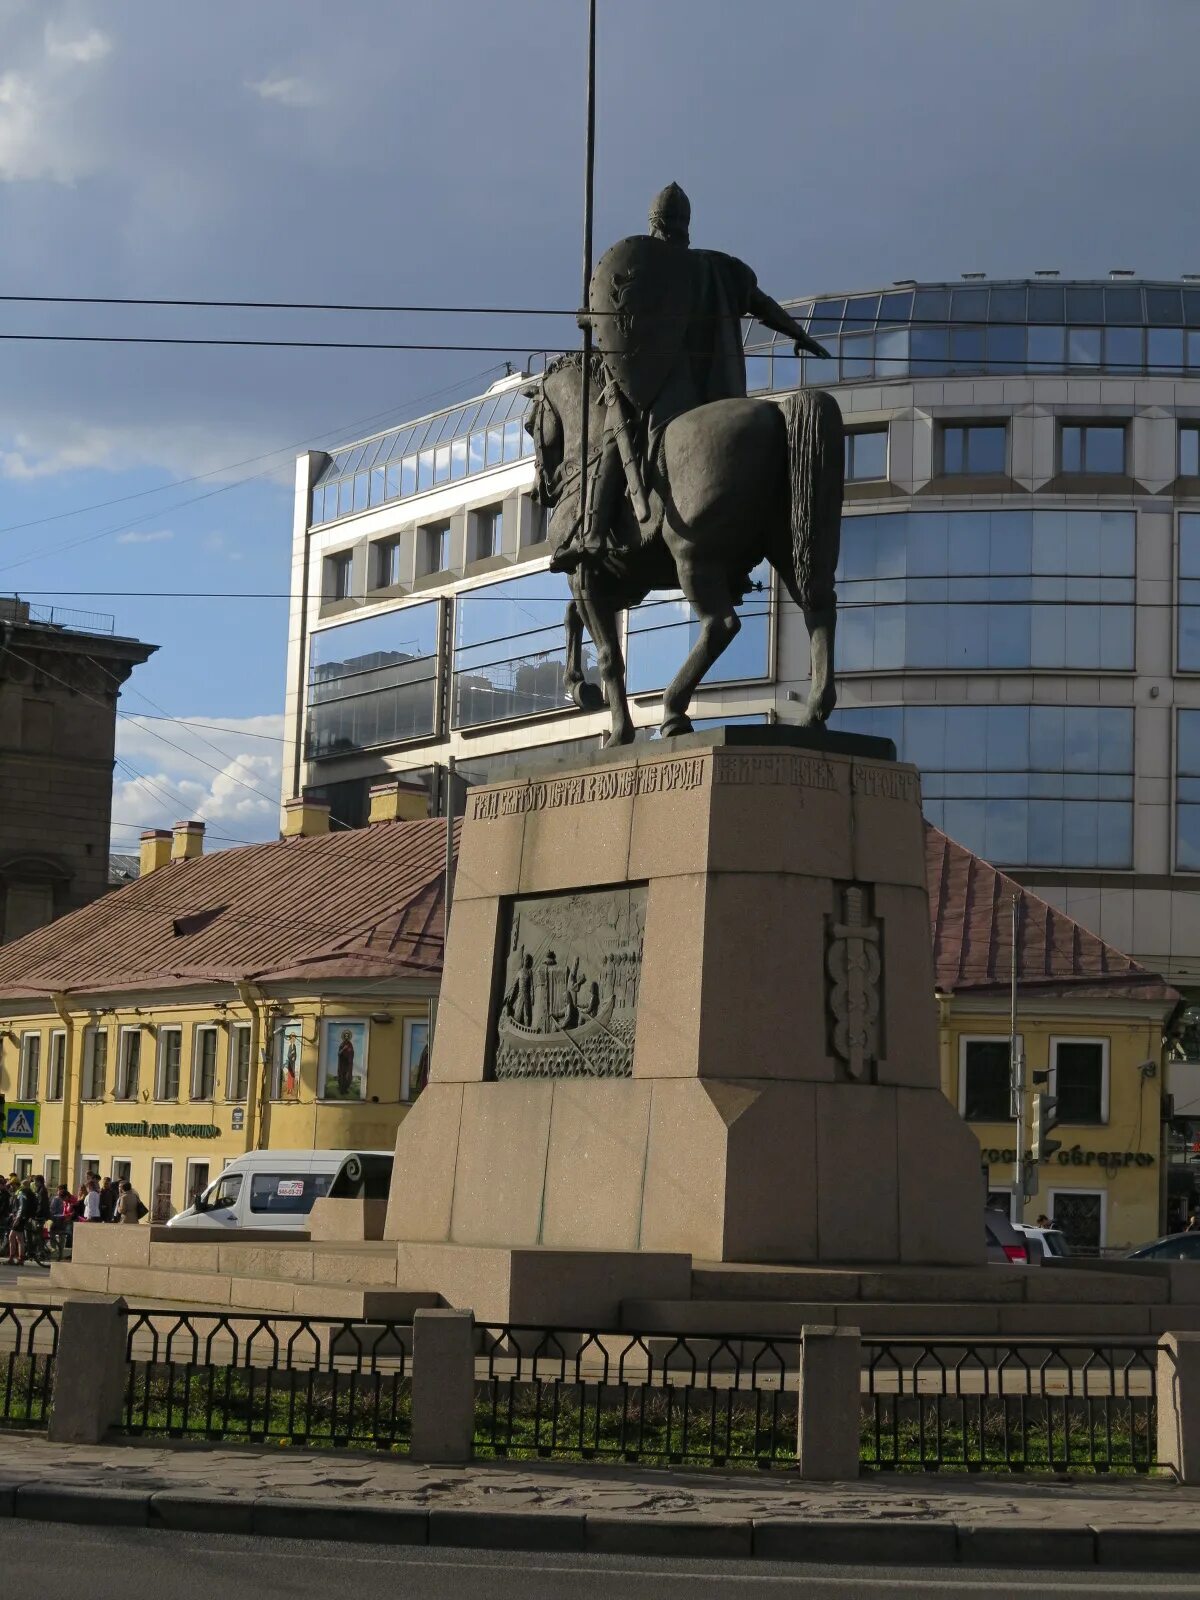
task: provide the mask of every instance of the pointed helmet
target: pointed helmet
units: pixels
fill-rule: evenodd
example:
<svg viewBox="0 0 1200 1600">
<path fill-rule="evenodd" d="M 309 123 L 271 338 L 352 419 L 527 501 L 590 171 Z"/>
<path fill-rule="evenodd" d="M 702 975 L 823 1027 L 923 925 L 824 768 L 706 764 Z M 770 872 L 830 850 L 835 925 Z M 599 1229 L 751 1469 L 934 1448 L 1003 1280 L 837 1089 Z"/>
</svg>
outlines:
<svg viewBox="0 0 1200 1600">
<path fill-rule="evenodd" d="M 672 182 L 659 192 L 651 203 L 649 214 L 649 224 L 651 233 L 670 240 L 688 243 L 691 211 L 690 201 L 682 188 L 676 183 Z"/>
</svg>

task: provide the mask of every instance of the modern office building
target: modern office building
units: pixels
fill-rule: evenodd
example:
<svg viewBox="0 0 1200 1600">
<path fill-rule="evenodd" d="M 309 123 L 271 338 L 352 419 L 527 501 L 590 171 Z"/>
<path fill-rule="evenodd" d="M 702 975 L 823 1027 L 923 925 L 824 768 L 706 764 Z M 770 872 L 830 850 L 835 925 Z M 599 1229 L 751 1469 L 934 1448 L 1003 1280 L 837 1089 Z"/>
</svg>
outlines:
<svg viewBox="0 0 1200 1600">
<path fill-rule="evenodd" d="M 115 634 L 113 617 L 52 607 L 39 607 L 10 596 L 0 599 L 0 940 L 12 940 L 104 894 L 110 883 L 109 855 L 117 701 L 122 683 L 158 647 Z"/>
<path fill-rule="evenodd" d="M 839 725 L 894 736 L 902 756 L 920 765 L 929 820 L 1193 998 L 1200 995 L 1200 441 L 1200 281 L 1152 282 L 1119 272 L 1102 281 L 964 279 L 793 302 L 791 308 L 832 353 L 831 361 L 801 360 L 762 327 L 747 328 L 750 390 L 778 395 L 805 383 L 834 391 L 848 423 L 846 502 L 839 584 Z M 362 823 L 372 780 L 403 774 L 441 794 L 436 769 L 451 756 L 468 775 L 493 776 L 530 747 L 595 741 L 605 717 L 574 712 L 562 695 L 564 580 L 549 573 L 542 521 L 528 497 L 534 471 L 519 377 L 470 402 L 298 464 L 284 794 L 322 790 L 343 822 Z M 743 606 L 744 629 L 697 696 L 697 718 L 789 721 L 805 693 L 808 653 L 802 618 L 765 569 Z M 628 675 L 638 723 L 657 725 L 662 687 L 688 648 L 690 617 L 678 598 L 653 597 L 627 620 Z"/>
</svg>

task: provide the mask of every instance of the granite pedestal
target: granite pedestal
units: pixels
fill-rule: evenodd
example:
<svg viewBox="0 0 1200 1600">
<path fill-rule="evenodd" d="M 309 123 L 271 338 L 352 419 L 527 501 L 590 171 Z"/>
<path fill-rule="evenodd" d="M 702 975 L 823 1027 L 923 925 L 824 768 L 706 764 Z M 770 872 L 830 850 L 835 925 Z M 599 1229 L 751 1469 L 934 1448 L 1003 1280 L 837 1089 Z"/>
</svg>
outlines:
<svg viewBox="0 0 1200 1600">
<path fill-rule="evenodd" d="M 542 1251 L 548 1277 L 562 1271 L 562 1251 L 603 1252 L 606 1282 L 645 1280 L 645 1253 L 718 1262 L 965 1267 L 983 1262 L 978 1144 L 941 1093 L 918 773 L 894 761 L 889 742 L 784 729 L 731 728 L 626 749 L 470 791 L 463 829 L 429 1085 L 400 1129 L 384 1233 L 423 1280 L 406 1283 L 491 1316 L 499 1252 L 521 1252 L 522 1295 L 507 1275 L 503 1312 L 519 1317 Z M 484 1303 L 471 1298 L 475 1266 Z"/>
</svg>

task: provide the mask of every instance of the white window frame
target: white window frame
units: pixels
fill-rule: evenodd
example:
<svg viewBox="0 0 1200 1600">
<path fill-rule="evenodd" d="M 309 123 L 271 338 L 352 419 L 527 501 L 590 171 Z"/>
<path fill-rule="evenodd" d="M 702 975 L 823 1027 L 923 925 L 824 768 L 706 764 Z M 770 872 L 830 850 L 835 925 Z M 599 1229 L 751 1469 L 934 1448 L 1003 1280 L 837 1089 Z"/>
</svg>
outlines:
<svg viewBox="0 0 1200 1600">
<path fill-rule="evenodd" d="M 29 1155 L 13 1156 L 13 1168 L 19 1180 L 23 1181 L 32 1176 L 33 1162 L 33 1157 Z"/>
<path fill-rule="evenodd" d="M 109 1177 L 114 1185 L 118 1185 L 122 1181 L 128 1181 L 132 1182 L 133 1158 L 127 1157 L 115 1156 L 110 1159 Z M 117 1169 L 118 1165 L 129 1168 L 124 1178 L 118 1176 Z"/>
<path fill-rule="evenodd" d="M 61 1158 L 57 1156 L 45 1156 L 43 1160 L 43 1175 L 48 1191 L 55 1192 L 58 1185 L 62 1182 L 61 1173 Z M 52 1184 L 48 1169 L 53 1165 L 59 1168 L 59 1172 Z"/>
<path fill-rule="evenodd" d="M 106 1092 L 109 1060 L 109 1028 L 99 1025 L 85 1027 L 83 1045 L 81 1098 L 86 1102 L 102 1101 Z M 95 1063 L 96 1041 L 102 1035 L 105 1041 L 104 1081 L 100 1084 L 100 1092 L 96 1094 L 96 1067 Z"/>
<path fill-rule="evenodd" d="M 208 1174 L 201 1193 L 208 1189 L 214 1180 L 212 1171 L 213 1163 L 210 1158 L 190 1157 L 186 1159 L 185 1170 L 185 1187 L 184 1192 L 185 1208 L 193 1204 L 193 1196 L 196 1191 L 196 1186 L 193 1175 L 196 1167 L 204 1167 Z"/>
<path fill-rule="evenodd" d="M 151 1167 L 150 1194 L 145 1200 L 148 1207 L 149 1220 L 154 1221 L 167 1220 L 176 1213 L 173 1195 L 174 1191 L 174 1167 L 176 1163 L 173 1157 L 152 1158 Z M 164 1167 L 171 1168 L 171 1181 L 168 1202 L 171 1209 L 167 1219 L 155 1219 L 154 1209 L 158 1188 L 158 1173 Z"/>
<path fill-rule="evenodd" d="M 22 1031 L 20 1038 L 19 1070 L 18 1075 L 18 1101 L 31 1101 L 38 1100 L 41 1086 L 41 1057 L 42 1033 L 40 1029 Z M 27 1046 L 31 1040 L 37 1040 L 37 1061 L 36 1076 L 31 1093 L 29 1081 L 29 1063 Z"/>
<path fill-rule="evenodd" d="M 154 1097 L 157 1102 L 178 1102 L 182 1085 L 182 1029 L 181 1025 L 160 1025 L 157 1031 L 155 1068 L 155 1093 Z M 172 1095 L 166 1093 L 165 1073 L 166 1069 L 166 1047 L 168 1040 L 173 1036 L 178 1040 L 179 1052 L 177 1065 L 179 1077 L 176 1087 L 176 1092 Z"/>
<path fill-rule="evenodd" d="M 225 1094 L 227 1102 L 243 1105 L 248 1100 L 253 1056 L 252 1050 L 253 1040 L 253 1029 L 251 1023 L 232 1023 L 229 1029 Z M 247 1042 L 246 1063 L 246 1092 L 242 1094 L 234 1094 L 237 1042 L 243 1035 Z"/>
<path fill-rule="evenodd" d="M 144 1030 L 138 1025 L 121 1025 L 118 1029 L 117 1067 L 113 1095 L 114 1100 L 124 1102 L 135 1100 L 128 1094 L 126 1042 L 130 1035 L 139 1035 L 138 1056 L 138 1096 L 141 1092 L 142 1052 L 141 1036 Z"/>
<path fill-rule="evenodd" d="M 76 1194 L 83 1184 L 89 1171 L 94 1168 L 98 1182 L 100 1178 L 101 1159 L 98 1155 L 81 1153 L 78 1158 L 75 1189 Z"/>
<path fill-rule="evenodd" d="M 1048 1091 L 1053 1096 L 1057 1096 L 1057 1052 L 1059 1044 L 1077 1044 L 1100 1045 L 1102 1049 L 1101 1116 L 1099 1123 L 1072 1123 L 1060 1118 L 1060 1126 L 1067 1127 L 1076 1126 L 1081 1127 L 1108 1126 L 1110 1118 L 1110 1040 L 1108 1036 L 1093 1035 L 1052 1035 L 1049 1041 L 1049 1068 Z"/>
<path fill-rule="evenodd" d="M 427 1042 L 430 1034 L 429 1017 L 405 1017 L 403 1027 L 403 1044 L 401 1086 L 400 1098 L 402 1103 L 412 1103 L 412 1075 L 419 1059 L 419 1052 L 415 1060 L 412 1042 L 412 1034 L 415 1025 L 425 1028 Z"/>
<path fill-rule="evenodd" d="M 191 1101 L 208 1103 L 216 1100 L 219 1065 L 219 1028 L 217 1024 L 196 1024 L 192 1031 Z M 200 1077 L 201 1065 L 201 1046 L 203 1037 L 210 1034 L 213 1036 L 212 1085 L 210 1094 L 201 1093 Z"/>
<path fill-rule="evenodd" d="M 970 1034 L 959 1034 L 958 1091 L 957 1101 L 959 1114 L 966 1120 L 966 1069 L 967 1047 L 974 1043 L 1001 1043 L 1007 1046 L 1011 1045 L 1011 1036 L 1007 1034 Z M 1024 1054 L 1024 1038 L 1018 1033 L 1017 1040 L 1018 1057 Z M 1016 1120 L 1009 1117 L 1000 1120 L 1012 1123 Z M 972 1122 L 982 1121 L 987 1119 L 972 1119 Z"/>
<path fill-rule="evenodd" d="M 504 502 L 500 500 L 487 503 L 471 510 L 468 514 L 469 560 L 473 561 L 490 559 L 503 553 L 504 531 Z M 485 519 L 492 531 L 492 548 L 485 552 L 479 548 Z"/>
<path fill-rule="evenodd" d="M 1108 1217 L 1108 1204 L 1109 1196 L 1107 1188 L 1098 1188 L 1091 1185 L 1064 1185 L 1049 1187 L 1047 1193 L 1050 1219 L 1056 1223 L 1056 1200 L 1059 1195 L 1077 1195 L 1081 1194 L 1096 1195 L 1100 1197 L 1100 1233 L 1099 1248 L 1104 1249 L 1107 1245 Z"/>
<path fill-rule="evenodd" d="M 65 1029 L 55 1029 L 50 1031 L 45 1100 L 49 1103 L 56 1103 L 64 1100 L 67 1069 L 67 1033 Z M 57 1086 L 55 1082 L 56 1062 L 56 1048 L 61 1048 L 61 1060 L 57 1063 L 58 1077 Z"/>
</svg>

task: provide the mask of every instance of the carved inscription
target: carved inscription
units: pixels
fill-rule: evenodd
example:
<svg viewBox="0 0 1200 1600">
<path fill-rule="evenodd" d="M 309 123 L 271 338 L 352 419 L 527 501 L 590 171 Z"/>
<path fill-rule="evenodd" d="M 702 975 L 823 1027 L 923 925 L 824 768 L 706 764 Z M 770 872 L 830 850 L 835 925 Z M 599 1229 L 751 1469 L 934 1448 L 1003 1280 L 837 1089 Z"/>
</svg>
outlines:
<svg viewBox="0 0 1200 1600">
<path fill-rule="evenodd" d="M 504 993 L 491 1046 L 495 1078 L 608 1077 L 631 1076 L 646 908 L 646 885 L 512 900 L 506 903 Z"/>
<path fill-rule="evenodd" d="M 840 917 L 831 921 L 826 962 L 829 982 L 828 1004 L 833 1051 L 843 1061 L 847 1076 L 854 1081 L 871 1081 L 880 1050 L 879 1028 L 882 969 L 881 929 L 869 910 L 869 891 L 863 886 L 851 884 L 840 889 Z"/>
<path fill-rule="evenodd" d="M 601 770 L 588 773 L 472 792 L 469 798 L 471 820 L 484 820 L 638 795 L 691 790 L 700 786 L 705 764 L 699 757 Z"/>
<path fill-rule="evenodd" d="M 846 768 L 819 755 L 797 752 L 745 753 L 717 751 L 714 767 L 714 783 L 733 786 L 748 785 L 774 785 L 802 787 L 837 792 L 841 786 L 840 775 Z"/>
<path fill-rule="evenodd" d="M 919 780 L 913 771 L 890 765 L 868 765 L 855 762 L 852 785 L 855 792 L 871 797 L 894 799 L 911 803 L 919 801 Z"/>
</svg>

